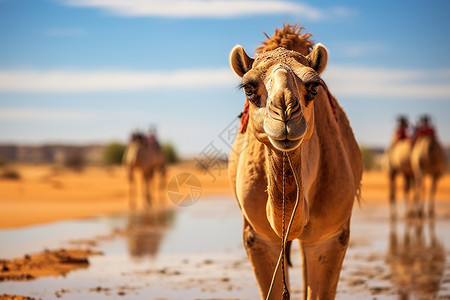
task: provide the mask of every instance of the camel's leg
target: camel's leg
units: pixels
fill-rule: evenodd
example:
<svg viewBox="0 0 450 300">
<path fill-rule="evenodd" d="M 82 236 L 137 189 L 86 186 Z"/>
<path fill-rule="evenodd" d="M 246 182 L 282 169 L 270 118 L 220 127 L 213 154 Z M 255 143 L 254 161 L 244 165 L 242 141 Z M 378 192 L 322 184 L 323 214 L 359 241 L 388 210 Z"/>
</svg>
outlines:
<svg viewBox="0 0 450 300">
<path fill-rule="evenodd" d="M 128 172 L 129 190 L 129 206 L 131 210 L 134 210 L 136 207 L 136 188 L 134 178 L 134 173 L 132 168 L 129 168 Z"/>
<path fill-rule="evenodd" d="M 270 285 L 272 280 L 272 276 L 276 266 L 280 252 L 281 242 L 277 243 L 273 243 L 264 239 L 260 234 L 256 233 L 250 224 L 244 218 L 243 237 L 244 245 L 255 275 L 258 285 L 261 297 L 261 299 L 266 299 Z M 270 298 L 268 299 L 277 300 L 281 299 L 283 291 L 282 275 L 281 270 L 281 264 L 280 264 L 271 293 Z M 287 264 L 286 262 L 285 267 L 287 273 Z M 286 275 L 286 281 L 287 279 L 287 274 Z"/>
<path fill-rule="evenodd" d="M 302 243 L 303 265 L 304 299 L 307 300 L 330 300 L 335 299 L 336 292 L 342 265 L 349 242 L 349 221 L 346 226 L 330 239 L 316 243 Z"/>
<path fill-rule="evenodd" d="M 424 215 L 424 179 L 422 173 L 418 173 L 416 174 L 415 175 L 415 190 L 414 203 L 416 211 L 417 216 L 419 217 L 423 217 Z"/>
<path fill-rule="evenodd" d="M 165 202 L 164 200 L 165 200 L 164 196 L 166 191 L 166 169 L 164 165 L 163 165 L 160 170 L 160 174 L 159 191 L 159 196 L 160 202 L 161 204 Z"/>
<path fill-rule="evenodd" d="M 390 189 L 389 202 L 390 200 L 390 214 L 391 220 L 396 219 L 397 215 L 396 204 L 396 184 L 395 179 L 396 181 L 396 175 L 395 171 L 390 171 L 389 177 Z"/>
<path fill-rule="evenodd" d="M 161 171 L 161 185 L 160 185 L 162 190 L 164 191 L 166 187 L 166 167 L 164 166 L 162 166 Z"/>
<path fill-rule="evenodd" d="M 413 178 L 412 176 L 408 175 L 404 175 L 404 198 L 405 208 L 405 212 L 407 216 L 411 216 L 414 215 L 413 205 L 412 205 L 411 201 L 412 201 L 409 197 L 410 192 L 412 184 Z"/>
<path fill-rule="evenodd" d="M 152 206 L 151 205 L 151 204 L 150 185 L 152 177 L 152 173 L 150 172 L 144 172 L 143 176 L 144 196 L 145 202 L 148 207 Z"/>
<path fill-rule="evenodd" d="M 430 218 L 434 218 L 435 212 L 435 208 L 434 210 L 435 204 L 435 195 L 437 187 L 438 177 L 433 175 L 430 190 L 430 192 L 428 206 L 428 213 Z"/>
</svg>

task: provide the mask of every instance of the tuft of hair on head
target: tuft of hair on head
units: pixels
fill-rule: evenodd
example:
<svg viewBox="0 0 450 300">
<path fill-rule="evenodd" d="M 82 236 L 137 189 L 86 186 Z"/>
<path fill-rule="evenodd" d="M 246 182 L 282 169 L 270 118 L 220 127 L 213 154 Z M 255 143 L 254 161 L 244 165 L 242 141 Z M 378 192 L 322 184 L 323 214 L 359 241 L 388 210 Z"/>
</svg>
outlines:
<svg viewBox="0 0 450 300">
<path fill-rule="evenodd" d="M 313 35 L 307 32 L 303 33 L 302 32 L 305 28 L 297 23 L 293 25 L 284 23 L 282 29 L 276 28 L 273 36 L 269 38 L 265 33 L 267 40 L 263 41 L 261 46 L 258 47 L 255 52 L 257 54 L 268 51 L 274 50 L 279 47 L 282 47 L 288 50 L 293 50 L 298 52 L 305 56 L 309 54 L 313 48 L 314 42 L 309 38 Z"/>
</svg>

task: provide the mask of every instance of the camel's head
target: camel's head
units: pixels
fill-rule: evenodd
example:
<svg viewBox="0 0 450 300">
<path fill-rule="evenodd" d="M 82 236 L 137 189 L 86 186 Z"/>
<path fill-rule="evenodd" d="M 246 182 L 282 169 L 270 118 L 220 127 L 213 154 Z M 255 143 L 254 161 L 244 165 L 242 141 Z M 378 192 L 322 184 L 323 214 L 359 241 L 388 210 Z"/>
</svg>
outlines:
<svg viewBox="0 0 450 300">
<path fill-rule="evenodd" d="M 301 143 L 305 142 L 311 137 L 314 127 L 314 99 L 319 90 L 320 79 L 319 75 L 324 69 L 327 63 L 327 51 L 321 44 L 317 44 L 309 55 L 305 56 L 295 51 L 287 50 L 281 47 L 274 50 L 261 53 L 255 58 L 250 58 L 239 44 L 234 47 L 230 55 L 230 64 L 235 73 L 242 78 L 242 87 L 250 104 L 249 111 L 252 129 L 257 139 L 268 146 L 273 147 L 281 151 L 288 151 L 296 149 Z"/>
</svg>

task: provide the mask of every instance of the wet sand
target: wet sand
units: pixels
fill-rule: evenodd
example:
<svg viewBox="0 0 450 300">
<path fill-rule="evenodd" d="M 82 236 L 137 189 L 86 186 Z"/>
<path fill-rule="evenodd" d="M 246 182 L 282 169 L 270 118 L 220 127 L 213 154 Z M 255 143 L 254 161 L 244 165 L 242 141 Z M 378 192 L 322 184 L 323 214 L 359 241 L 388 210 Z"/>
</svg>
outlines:
<svg viewBox="0 0 450 300">
<path fill-rule="evenodd" d="M 39 277 L 50 276 L 64 276 L 71 271 L 80 268 L 86 268 L 90 265 L 87 256 L 92 255 L 99 255 L 102 253 L 89 250 L 73 249 L 59 249 L 57 250 L 46 250 L 40 253 L 26 254 L 21 258 L 17 258 L 9 260 L 5 259 L 0 260 L 0 281 L 11 281 L 32 280 Z"/>
<path fill-rule="evenodd" d="M 35 300 L 35 298 L 34 298 L 23 296 L 14 295 L 0 294 L 0 300 Z"/>
<path fill-rule="evenodd" d="M 75 264 L 75 270 L 62 276 L 57 274 L 37 273 L 26 282 L 8 280 L 0 283 L 0 299 L 17 299 L 7 295 L 18 295 L 44 299 L 79 299 L 83 297 L 90 299 L 210 299 L 255 299 L 259 297 L 252 271 L 241 242 L 241 214 L 230 191 L 226 174 L 214 178 L 191 165 L 170 167 L 168 178 L 186 170 L 199 177 L 202 185 L 202 197 L 193 206 L 178 208 L 165 198 L 159 201 L 167 205 L 144 214 L 141 209 L 128 213 L 128 189 L 123 169 L 92 167 L 80 174 L 47 166 L 18 166 L 23 179 L 17 181 L 0 180 L 0 240 L 1 244 L 0 257 L 4 263 L 16 258 L 16 262 L 26 260 L 25 255 L 33 259 L 49 253 L 56 253 L 61 248 L 87 251 L 80 258 L 85 264 Z M 390 224 L 386 202 L 387 182 L 385 175 L 379 172 L 368 172 L 364 175 L 361 205 L 355 205 L 352 223 L 351 241 L 342 272 L 337 299 L 398 299 L 402 295 L 410 294 L 410 299 L 450 299 L 450 251 L 444 248 L 450 244 L 450 178 L 448 174 L 441 182 L 437 196 L 437 216 L 433 223 L 429 220 L 409 222 L 402 218 Z M 290 270 L 292 299 L 302 299 L 300 259 L 298 244 L 294 244 L 292 254 L 295 267 Z M 400 215 L 404 204 L 399 201 Z M 87 256 L 91 252 L 104 255 Z M 38 255 L 29 255 L 41 251 Z"/>
<path fill-rule="evenodd" d="M 38 237 L 34 240 L 29 238 L 38 232 L 50 239 L 55 247 L 91 249 L 104 255 L 87 256 L 89 267 L 75 270 L 63 276 L 48 276 L 26 281 L 0 281 L 0 290 L 4 293 L 44 299 L 163 299 L 170 300 L 193 299 L 236 299 L 243 300 L 258 299 L 258 290 L 241 239 L 242 220 L 239 210 L 231 196 L 210 196 L 201 200 L 191 207 L 163 209 L 149 213 L 140 212 L 109 215 L 99 218 L 60 222 L 21 229 L 0 230 L 0 241 L 10 236 L 16 237 L 8 243 L 13 249 L 0 249 L 0 257 L 9 257 L 48 245 Z M 402 218 L 395 223 L 390 224 L 386 205 L 369 204 L 361 208 L 355 207 L 352 222 L 351 240 L 341 275 L 337 299 L 400 299 L 400 294 L 409 294 L 410 299 L 450 299 L 450 251 L 446 246 L 450 245 L 450 218 L 439 214 L 433 222 L 427 219 L 408 222 Z M 291 299 L 301 299 L 302 292 L 301 273 L 301 260 L 298 243 L 294 243 L 292 251 L 293 268 L 289 270 L 291 278 Z M 441 203 L 437 207 L 439 212 L 449 210 L 449 204 Z M 71 232 L 66 232 L 65 228 L 71 228 Z"/>
</svg>

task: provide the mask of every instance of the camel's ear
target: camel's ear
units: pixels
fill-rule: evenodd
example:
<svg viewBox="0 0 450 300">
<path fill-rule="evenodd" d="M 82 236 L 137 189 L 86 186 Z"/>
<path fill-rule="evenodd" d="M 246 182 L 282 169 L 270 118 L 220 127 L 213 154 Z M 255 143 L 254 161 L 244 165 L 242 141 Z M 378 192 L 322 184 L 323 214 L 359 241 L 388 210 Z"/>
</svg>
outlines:
<svg viewBox="0 0 450 300">
<path fill-rule="evenodd" d="M 320 44 L 316 44 L 310 54 L 306 57 L 310 62 L 310 66 L 320 75 L 325 68 L 327 64 L 328 56 L 327 50 L 326 49 L 323 45 L 319 43 Z"/>
<path fill-rule="evenodd" d="M 237 45 L 232 49 L 232 50 L 230 54 L 230 63 L 231 67 L 236 74 L 241 77 L 250 70 L 254 61 L 254 59 L 250 58 L 246 53 L 242 47 L 243 46 Z"/>
</svg>

